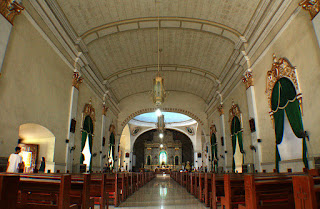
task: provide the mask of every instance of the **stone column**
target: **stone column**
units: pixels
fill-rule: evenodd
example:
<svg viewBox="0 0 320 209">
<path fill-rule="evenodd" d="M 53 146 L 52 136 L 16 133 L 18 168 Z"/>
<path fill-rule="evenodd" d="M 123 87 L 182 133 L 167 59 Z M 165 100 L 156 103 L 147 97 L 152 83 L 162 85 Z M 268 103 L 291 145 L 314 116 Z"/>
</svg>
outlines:
<svg viewBox="0 0 320 209">
<path fill-rule="evenodd" d="M 223 147 L 224 153 L 222 153 L 223 159 L 224 171 L 227 172 L 227 145 L 226 141 L 225 126 L 225 120 L 223 103 L 221 101 L 221 103 L 218 108 L 218 110 L 220 114 L 220 123 L 221 131 L 220 129 L 221 137 L 223 137 L 223 142 L 224 146 Z M 217 141 L 219 140 L 217 137 Z M 220 155 L 220 159 L 222 158 Z"/>
<path fill-rule="evenodd" d="M 121 159 L 119 157 L 119 148 L 121 135 L 120 134 L 116 134 L 115 139 L 115 164 L 114 168 L 117 173 L 119 169 L 119 162 Z"/>
<path fill-rule="evenodd" d="M 5 0 L 0 0 L 0 76 L 1 74 L 1 70 L 6 50 L 9 40 L 10 35 L 13 25 L 14 18 L 21 13 L 24 9 L 24 7 L 17 2 L 19 1 Z"/>
<path fill-rule="evenodd" d="M 252 120 L 251 125 L 255 126 L 255 131 L 251 133 L 252 147 L 254 164 L 255 168 L 256 171 L 257 169 L 260 173 L 262 171 L 261 168 L 261 146 L 259 142 L 258 143 L 259 135 L 258 116 L 257 112 L 255 96 L 255 92 L 253 82 L 253 77 L 252 73 L 249 69 L 244 75 L 243 80 L 242 78 L 243 83 L 246 85 L 247 90 L 246 91 L 248 107 L 248 112 L 249 120 Z"/>
<path fill-rule="evenodd" d="M 72 172 L 73 156 L 74 151 L 75 147 L 74 146 L 75 138 L 75 134 L 71 127 L 73 125 L 75 131 L 76 121 L 75 121 L 77 114 L 77 108 L 79 92 L 79 87 L 80 85 L 83 81 L 83 79 L 78 72 L 74 72 L 73 77 L 71 95 L 70 106 L 69 110 L 68 129 L 67 140 L 69 140 L 69 142 L 67 142 L 66 151 L 66 161 L 65 159 L 66 164 L 65 168 L 65 172 L 69 171 Z M 74 121 L 73 123 L 71 122 Z"/>
<path fill-rule="evenodd" d="M 104 160 L 103 156 L 108 154 L 104 151 L 106 150 L 105 147 L 106 147 L 108 143 L 106 141 L 106 115 L 108 110 L 108 106 L 107 108 L 104 100 L 102 108 L 102 119 L 101 136 L 101 142 L 100 159 L 100 171 L 102 171 L 105 163 Z M 105 101 L 105 96 L 104 99 Z"/>
</svg>

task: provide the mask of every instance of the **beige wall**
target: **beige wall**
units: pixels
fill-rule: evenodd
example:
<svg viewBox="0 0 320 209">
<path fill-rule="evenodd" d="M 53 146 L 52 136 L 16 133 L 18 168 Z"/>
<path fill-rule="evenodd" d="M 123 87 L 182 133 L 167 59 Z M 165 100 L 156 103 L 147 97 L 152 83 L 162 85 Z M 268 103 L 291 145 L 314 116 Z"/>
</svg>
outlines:
<svg viewBox="0 0 320 209">
<path fill-rule="evenodd" d="M 253 71 L 255 83 L 255 94 L 257 105 L 258 118 L 260 126 L 260 136 L 262 140 L 262 163 L 268 164 L 273 164 L 275 159 L 275 138 L 273 126 L 268 113 L 270 109 L 265 91 L 266 89 L 266 79 L 267 71 L 271 69 L 272 63 L 272 54 L 275 53 L 277 57 L 286 57 L 290 61 L 292 65 L 297 67 L 300 89 L 303 96 L 303 109 L 304 113 L 303 117 L 304 127 L 310 134 L 310 138 L 309 155 L 314 156 L 320 156 L 320 150 L 315 148 L 320 146 L 320 142 L 319 138 L 320 130 L 317 125 L 320 123 L 320 112 L 318 106 L 320 100 L 318 93 L 320 90 L 320 73 L 319 69 L 320 63 L 320 54 L 319 48 L 310 17 L 307 11 L 301 10 L 282 33 L 279 37 L 270 47 L 260 61 L 255 64 L 253 68 Z"/>
<path fill-rule="evenodd" d="M 48 128 L 56 137 L 54 161 L 59 164 L 64 164 L 65 150 L 65 141 L 67 134 L 68 111 L 69 107 L 71 87 L 72 72 L 24 16 L 20 15 L 16 19 L 10 38 L 2 70 L 2 75 L 0 79 L 0 116 L 1 120 L 0 125 L 0 155 L 5 157 L 12 153 L 19 137 L 19 126 L 26 123 L 34 123 Z"/>
</svg>

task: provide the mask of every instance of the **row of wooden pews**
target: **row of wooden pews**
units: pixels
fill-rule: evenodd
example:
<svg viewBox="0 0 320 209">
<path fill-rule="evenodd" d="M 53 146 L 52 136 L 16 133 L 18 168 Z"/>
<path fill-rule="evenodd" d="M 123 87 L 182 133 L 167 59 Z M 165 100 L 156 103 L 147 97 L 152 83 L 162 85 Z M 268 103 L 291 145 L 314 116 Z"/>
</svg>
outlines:
<svg viewBox="0 0 320 209">
<path fill-rule="evenodd" d="M 63 174 L 59 173 L 53 174 L 18 174 L 0 173 L 0 209 L 67 209 L 93 209 L 95 204 L 99 205 L 101 209 L 108 208 L 110 204 L 117 206 L 146 183 L 152 180 L 156 175 L 152 172 L 145 172 L 143 173 L 115 173 L 105 174 L 101 173 L 85 174 Z"/>
<path fill-rule="evenodd" d="M 228 173 L 226 174 L 206 173 L 196 172 L 171 172 L 171 177 L 177 182 L 184 187 L 193 195 L 208 207 L 215 209 L 219 206 L 223 209 L 232 209 L 236 208 L 243 209 L 299 209 L 320 209 L 320 178 L 319 171 L 314 169 L 310 170 L 304 170 L 304 172 L 292 173 L 290 168 L 287 173 L 265 173 L 243 174 Z"/>
</svg>

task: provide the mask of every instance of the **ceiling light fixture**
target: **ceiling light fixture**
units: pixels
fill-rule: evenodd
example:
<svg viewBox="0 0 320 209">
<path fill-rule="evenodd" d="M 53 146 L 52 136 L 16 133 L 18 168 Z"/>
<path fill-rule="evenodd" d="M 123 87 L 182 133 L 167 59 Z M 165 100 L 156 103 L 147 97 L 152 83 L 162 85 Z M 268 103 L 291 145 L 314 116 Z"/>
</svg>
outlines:
<svg viewBox="0 0 320 209">
<path fill-rule="evenodd" d="M 162 113 L 160 109 L 157 109 L 155 112 L 156 116 L 159 117 L 163 114 Z"/>
<path fill-rule="evenodd" d="M 163 148 L 163 144 L 160 144 L 160 148 Z"/>
<path fill-rule="evenodd" d="M 158 107 L 163 104 L 166 94 L 164 88 L 164 79 L 161 77 L 160 72 L 160 17 L 159 12 L 160 8 L 157 5 L 157 1 L 155 1 L 156 6 L 158 10 L 158 31 L 157 29 L 158 35 L 158 44 L 157 51 L 158 59 L 157 74 L 155 78 L 153 80 L 153 100 L 154 104 Z"/>
</svg>

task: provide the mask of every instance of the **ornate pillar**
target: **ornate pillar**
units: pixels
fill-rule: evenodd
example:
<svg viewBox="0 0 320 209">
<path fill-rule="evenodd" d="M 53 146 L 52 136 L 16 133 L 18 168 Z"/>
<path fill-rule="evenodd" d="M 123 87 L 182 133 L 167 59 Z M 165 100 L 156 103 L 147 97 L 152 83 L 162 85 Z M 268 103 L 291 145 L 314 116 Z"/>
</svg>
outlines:
<svg viewBox="0 0 320 209">
<path fill-rule="evenodd" d="M 119 154 L 119 150 L 120 142 L 121 134 L 117 134 L 115 137 L 115 166 L 114 168 L 117 173 L 119 170 L 119 163 L 121 159 L 120 160 Z"/>
<path fill-rule="evenodd" d="M 0 14 L 1 12 L 0 19 L 0 76 L 1 74 L 1 70 L 2 64 L 4 59 L 7 46 L 15 17 L 21 13 L 24 9 L 25 8 L 16 1 L 10 0 L 0 0 Z"/>
<path fill-rule="evenodd" d="M 262 171 L 261 168 L 261 158 L 262 160 L 261 151 L 261 146 L 259 142 L 258 143 L 259 135 L 258 117 L 256 105 L 255 94 L 253 79 L 253 75 L 250 69 L 244 74 L 244 76 L 242 80 L 245 85 L 246 85 L 246 90 L 248 109 L 248 113 L 251 132 L 251 138 L 252 142 L 251 149 L 254 153 L 253 154 L 253 160 L 255 168 L 256 171 L 257 169 L 260 173 Z"/>
<path fill-rule="evenodd" d="M 320 45 L 320 15 L 318 15 L 318 14 L 320 10 L 320 1 L 318 0 L 302 0 L 299 5 L 305 10 L 307 10 L 310 14 L 312 23 L 313 23 L 314 28 L 318 41 L 319 47 Z"/>
<path fill-rule="evenodd" d="M 221 143 L 223 142 L 224 152 L 225 153 L 221 153 L 220 159 L 223 158 L 223 165 L 224 171 L 227 171 L 227 147 L 225 129 L 225 125 L 224 108 L 223 103 L 222 101 L 218 107 L 218 109 L 220 116 L 221 138 L 222 136 Z M 218 138 L 217 140 L 219 140 Z"/>
<path fill-rule="evenodd" d="M 100 170 L 102 171 L 105 164 L 105 162 L 103 162 L 107 160 L 107 156 L 106 141 L 106 117 L 108 109 L 108 108 L 105 103 L 105 96 L 104 99 L 102 107 L 102 120 L 101 137 L 101 142 L 100 159 Z"/>
<path fill-rule="evenodd" d="M 83 82 L 83 78 L 80 76 L 79 72 L 74 72 L 73 76 L 71 94 L 70 104 L 69 111 L 68 128 L 67 141 L 66 152 L 66 156 L 65 160 L 66 164 L 65 168 L 65 172 L 70 171 L 68 172 L 72 172 L 73 156 L 73 155 L 75 148 L 75 133 L 77 120 L 76 122 L 77 110 L 77 108 L 79 92 L 79 87 L 82 82 Z"/>
</svg>

